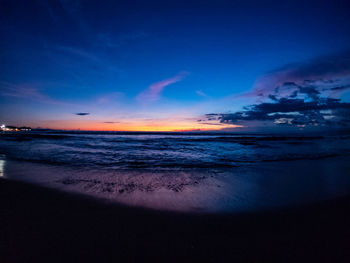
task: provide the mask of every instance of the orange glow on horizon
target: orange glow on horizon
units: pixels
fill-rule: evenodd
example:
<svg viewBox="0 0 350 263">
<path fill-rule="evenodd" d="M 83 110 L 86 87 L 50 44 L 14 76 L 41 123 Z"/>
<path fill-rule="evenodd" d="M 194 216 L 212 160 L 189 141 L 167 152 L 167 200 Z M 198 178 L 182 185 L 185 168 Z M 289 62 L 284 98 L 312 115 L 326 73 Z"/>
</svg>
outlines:
<svg viewBox="0 0 350 263">
<path fill-rule="evenodd" d="M 238 128 L 243 126 L 238 125 L 226 124 L 212 124 L 189 121 L 184 120 L 171 122 L 169 119 L 161 119 L 159 120 L 146 121 L 144 120 L 130 120 L 121 122 L 111 123 L 105 123 L 100 121 L 92 120 L 54 120 L 31 124 L 32 128 L 39 127 L 52 129 L 67 130 L 99 131 L 125 131 L 166 132 L 195 131 L 209 131 L 220 130 L 224 128 Z"/>
</svg>

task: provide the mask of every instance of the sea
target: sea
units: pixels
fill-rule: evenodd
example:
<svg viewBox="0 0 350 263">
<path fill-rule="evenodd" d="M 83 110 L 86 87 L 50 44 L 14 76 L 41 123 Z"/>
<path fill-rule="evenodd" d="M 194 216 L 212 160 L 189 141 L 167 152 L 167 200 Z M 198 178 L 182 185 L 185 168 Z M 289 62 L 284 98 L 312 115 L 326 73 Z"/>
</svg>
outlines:
<svg viewBox="0 0 350 263">
<path fill-rule="evenodd" d="M 23 181 L 69 192 L 73 192 L 94 197 L 102 201 L 150 209 L 192 213 L 232 213 L 273 209 L 277 207 L 292 207 L 335 198 L 350 194 L 350 135 L 345 133 L 308 135 L 294 134 L 288 135 L 272 134 L 200 133 L 162 133 L 62 131 L 43 130 L 27 132 L 5 133 L 0 134 L 0 178 Z"/>
</svg>

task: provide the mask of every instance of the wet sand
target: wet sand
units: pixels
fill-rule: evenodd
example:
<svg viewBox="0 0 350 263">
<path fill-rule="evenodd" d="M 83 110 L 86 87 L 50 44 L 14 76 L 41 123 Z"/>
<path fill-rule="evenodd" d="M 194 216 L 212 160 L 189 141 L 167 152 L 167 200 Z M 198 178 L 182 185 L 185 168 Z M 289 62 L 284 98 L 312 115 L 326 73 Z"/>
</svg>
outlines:
<svg viewBox="0 0 350 263">
<path fill-rule="evenodd" d="M 215 262 L 346 262 L 350 262 L 350 196 L 305 206 L 255 213 L 244 213 L 232 215 L 204 215 L 167 212 L 161 212 L 106 203 L 89 197 L 71 193 L 65 193 L 25 183 L 0 179 L 0 262 L 65 262 L 69 261 L 82 262 L 143 262 L 147 260 L 167 262 L 192 262 L 196 261 Z"/>
<path fill-rule="evenodd" d="M 294 205 L 301 205 L 323 200 L 330 200 L 350 193 L 350 159 L 348 155 L 340 158 L 329 158 L 317 160 L 300 160 L 280 162 L 271 162 L 224 169 L 188 169 L 172 170 L 112 169 L 108 167 L 104 169 L 79 169 L 71 167 L 28 162 L 5 159 L 2 171 L 3 178 L 37 184 L 45 187 L 87 195 L 125 205 L 181 212 L 226 213 L 250 212 Z"/>
</svg>

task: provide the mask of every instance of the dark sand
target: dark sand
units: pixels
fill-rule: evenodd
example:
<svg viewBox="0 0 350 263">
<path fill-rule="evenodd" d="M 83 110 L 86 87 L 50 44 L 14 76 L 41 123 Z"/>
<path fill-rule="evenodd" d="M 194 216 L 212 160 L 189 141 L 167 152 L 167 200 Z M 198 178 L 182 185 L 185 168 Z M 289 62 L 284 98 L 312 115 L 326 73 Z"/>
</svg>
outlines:
<svg viewBox="0 0 350 263">
<path fill-rule="evenodd" d="M 350 197 L 317 203 L 302 207 L 265 212 L 234 215 L 194 215 L 154 211 L 107 204 L 91 198 L 74 194 L 68 194 L 24 183 L 0 179 L 0 262 L 143 262 L 147 260 L 167 262 L 190 262 L 199 261 L 224 262 L 350 262 Z"/>
</svg>

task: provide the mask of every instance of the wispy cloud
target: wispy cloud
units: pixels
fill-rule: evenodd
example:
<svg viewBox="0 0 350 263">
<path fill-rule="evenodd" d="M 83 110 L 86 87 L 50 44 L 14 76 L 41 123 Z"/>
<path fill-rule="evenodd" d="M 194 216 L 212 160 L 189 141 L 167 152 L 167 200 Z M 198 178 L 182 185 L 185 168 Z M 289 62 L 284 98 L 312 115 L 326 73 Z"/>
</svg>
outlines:
<svg viewBox="0 0 350 263">
<path fill-rule="evenodd" d="M 47 104 L 71 106 L 69 103 L 63 102 L 52 98 L 42 93 L 39 88 L 42 84 L 38 83 L 32 83 L 14 84 L 6 82 L 0 82 L 0 95 L 6 97 L 12 97 L 16 98 L 33 100 L 38 102 Z"/>
<path fill-rule="evenodd" d="M 108 48 L 119 48 L 127 43 L 146 38 L 149 35 L 143 32 L 131 32 L 128 34 L 124 34 L 117 36 L 112 35 L 114 34 L 108 33 L 99 33 L 97 36 L 96 46 Z"/>
<path fill-rule="evenodd" d="M 58 46 L 57 49 L 61 51 L 69 53 L 72 55 L 78 56 L 85 59 L 89 60 L 93 62 L 102 63 L 102 60 L 97 56 L 82 49 L 74 47 L 66 46 Z"/>
<path fill-rule="evenodd" d="M 83 6 L 84 2 L 79 0 L 60 0 L 61 7 L 63 8 L 73 21 L 75 21 L 81 30 L 87 33 L 89 32 L 88 26 L 83 16 L 82 11 Z"/>
<path fill-rule="evenodd" d="M 145 90 L 138 94 L 137 99 L 139 102 L 144 103 L 150 103 L 158 100 L 159 99 L 164 88 L 172 84 L 181 81 L 187 74 L 188 76 L 188 72 L 180 72 L 180 73 L 173 77 L 155 83 L 149 86 L 149 88 Z"/>
<path fill-rule="evenodd" d="M 196 94 L 202 97 L 208 97 L 208 95 L 202 91 L 200 90 L 196 90 L 196 92 L 195 90 Z"/>
<path fill-rule="evenodd" d="M 97 98 L 97 104 L 105 104 L 107 103 L 121 101 L 123 99 L 124 95 L 124 93 L 120 92 L 113 92 L 109 93 L 102 95 Z"/>
<path fill-rule="evenodd" d="M 57 46 L 55 50 L 59 50 L 63 54 L 67 56 L 67 55 L 74 58 L 79 58 L 79 60 L 84 60 L 89 63 L 95 65 L 96 65 L 102 68 L 118 74 L 122 71 L 116 67 L 106 59 L 106 56 L 98 55 L 95 54 L 102 54 L 100 53 L 94 53 L 83 48 L 71 46 Z M 75 60 L 75 62 L 78 61 L 78 60 Z"/>
</svg>

